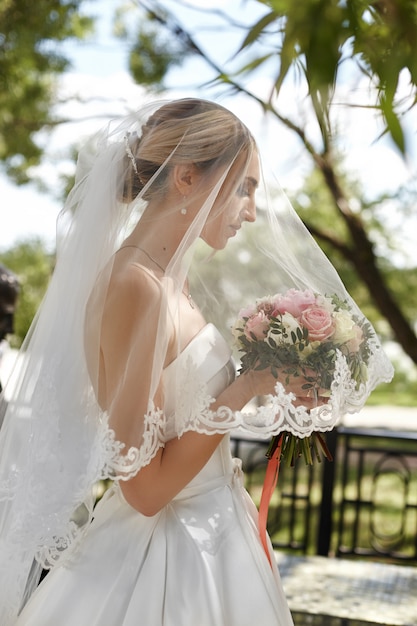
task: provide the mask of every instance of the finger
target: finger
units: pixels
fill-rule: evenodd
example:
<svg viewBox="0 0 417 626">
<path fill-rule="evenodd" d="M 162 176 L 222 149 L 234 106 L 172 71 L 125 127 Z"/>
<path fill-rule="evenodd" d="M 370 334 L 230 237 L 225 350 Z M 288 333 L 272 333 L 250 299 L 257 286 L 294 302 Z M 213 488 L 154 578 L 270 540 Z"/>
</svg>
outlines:
<svg viewBox="0 0 417 626">
<path fill-rule="evenodd" d="M 292 403 L 296 406 L 304 406 L 308 409 L 316 408 L 317 404 L 318 403 L 314 400 L 308 397 L 304 396 L 296 396 L 296 400 Z"/>
</svg>

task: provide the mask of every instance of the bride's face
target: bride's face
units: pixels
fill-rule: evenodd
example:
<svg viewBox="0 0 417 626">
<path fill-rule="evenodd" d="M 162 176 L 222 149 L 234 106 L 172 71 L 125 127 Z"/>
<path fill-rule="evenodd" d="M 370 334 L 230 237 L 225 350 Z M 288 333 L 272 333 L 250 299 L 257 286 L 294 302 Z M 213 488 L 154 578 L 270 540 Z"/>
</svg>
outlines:
<svg viewBox="0 0 417 626">
<path fill-rule="evenodd" d="M 221 192 L 213 207 L 201 234 L 201 238 L 211 247 L 218 250 L 223 249 L 230 238 L 235 236 L 244 221 L 254 222 L 256 218 L 256 212 L 255 193 L 259 183 L 260 170 L 258 154 L 254 151 L 252 155 L 244 177 L 234 193 L 230 198 L 227 189 L 228 185 L 225 183 L 225 193 Z M 239 172 L 233 172 L 233 167 L 229 175 L 231 185 L 235 186 L 235 179 Z M 224 205 L 222 199 L 226 196 L 227 200 Z"/>
</svg>

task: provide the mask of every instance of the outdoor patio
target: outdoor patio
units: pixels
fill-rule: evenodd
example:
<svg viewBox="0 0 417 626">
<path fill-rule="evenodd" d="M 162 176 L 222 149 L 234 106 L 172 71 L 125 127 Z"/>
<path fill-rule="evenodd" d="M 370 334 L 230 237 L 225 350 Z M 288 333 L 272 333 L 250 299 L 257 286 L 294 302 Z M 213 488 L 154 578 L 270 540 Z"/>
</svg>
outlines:
<svg viewBox="0 0 417 626">
<path fill-rule="evenodd" d="M 367 626 L 372 625 L 399 626 L 417 626 L 417 568 L 408 566 L 386 564 L 366 561 L 313 556 L 296 556 L 277 552 L 276 556 L 282 579 L 284 588 L 294 620 L 295 626 Z"/>
</svg>

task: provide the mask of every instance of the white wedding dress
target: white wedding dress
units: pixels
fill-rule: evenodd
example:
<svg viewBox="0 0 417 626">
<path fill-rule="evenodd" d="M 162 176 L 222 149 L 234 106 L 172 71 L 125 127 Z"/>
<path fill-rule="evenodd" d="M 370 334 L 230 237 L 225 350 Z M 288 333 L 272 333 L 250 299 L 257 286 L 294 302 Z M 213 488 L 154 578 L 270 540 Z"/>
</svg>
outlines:
<svg viewBox="0 0 417 626">
<path fill-rule="evenodd" d="M 284 596 L 278 571 L 271 551 L 272 569 L 259 540 L 257 525 L 257 510 L 243 486 L 240 462 L 231 458 L 229 436 L 225 437 L 201 472 L 163 509 L 153 517 L 144 517 L 125 501 L 117 484 L 110 489 L 96 507 L 93 521 L 86 535 L 70 560 L 50 572 L 34 593 L 17 620 L 17 626 L 255 626 L 291 626 L 293 622 Z M 213 395 L 226 386 L 230 376 L 230 351 L 214 326 L 208 324 L 192 341 L 177 360 L 165 370 L 166 380 L 181 358 L 192 358 L 196 367 L 207 372 L 207 385 Z"/>
</svg>

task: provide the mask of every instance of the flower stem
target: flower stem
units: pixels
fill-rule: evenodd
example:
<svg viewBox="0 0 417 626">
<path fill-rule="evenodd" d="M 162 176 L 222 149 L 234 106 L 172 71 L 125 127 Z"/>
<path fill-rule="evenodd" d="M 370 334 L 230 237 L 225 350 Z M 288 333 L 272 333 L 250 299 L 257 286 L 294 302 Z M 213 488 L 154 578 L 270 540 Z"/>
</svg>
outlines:
<svg viewBox="0 0 417 626">
<path fill-rule="evenodd" d="M 281 440 L 284 437 L 285 433 L 281 433 L 278 435 L 273 437 L 268 448 L 266 454 L 267 459 L 271 459 L 279 445 Z"/>
<path fill-rule="evenodd" d="M 268 459 L 272 458 L 279 445 L 282 446 L 281 456 L 287 467 L 293 467 L 298 458 L 302 456 L 307 465 L 313 465 L 315 459 L 320 463 L 322 459 L 322 455 L 328 460 L 332 462 L 333 458 L 326 444 L 324 437 L 318 432 L 314 432 L 309 436 L 304 438 L 298 437 L 288 432 L 283 432 L 272 438 L 266 453 Z"/>
<path fill-rule="evenodd" d="M 315 435 L 322 449 L 324 455 L 329 461 L 333 461 L 333 457 L 330 451 L 327 446 L 326 442 L 323 436 L 318 432 L 316 432 Z"/>
<path fill-rule="evenodd" d="M 302 446 L 303 454 L 305 462 L 308 466 L 313 464 L 313 460 L 311 452 L 311 447 L 312 437 L 307 437 L 302 439 Z"/>
</svg>

